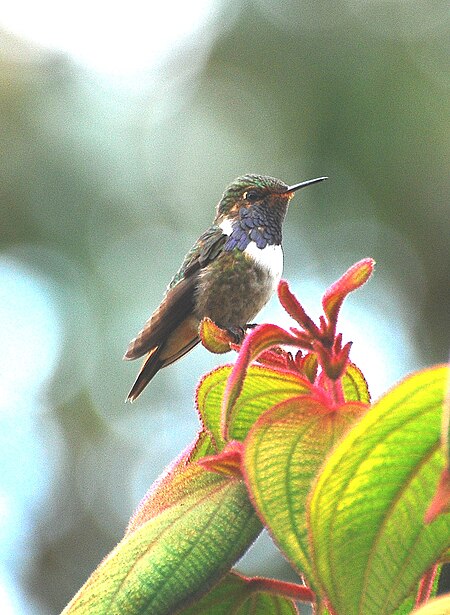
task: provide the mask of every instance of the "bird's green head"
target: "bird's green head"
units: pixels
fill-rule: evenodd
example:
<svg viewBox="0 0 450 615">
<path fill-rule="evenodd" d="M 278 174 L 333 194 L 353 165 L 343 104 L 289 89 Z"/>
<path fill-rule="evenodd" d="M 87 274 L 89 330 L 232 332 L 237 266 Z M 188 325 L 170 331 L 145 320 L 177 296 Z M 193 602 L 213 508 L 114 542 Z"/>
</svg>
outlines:
<svg viewBox="0 0 450 615">
<path fill-rule="evenodd" d="M 280 214 L 284 216 L 289 202 L 294 195 L 295 191 L 307 185 L 321 181 L 327 178 L 323 177 L 290 186 L 278 179 L 267 176 L 249 174 L 238 178 L 231 183 L 226 189 L 217 207 L 216 220 L 219 222 L 226 218 L 233 218 L 239 215 L 241 208 L 249 209 L 255 206 L 260 206 L 277 209 Z"/>
</svg>

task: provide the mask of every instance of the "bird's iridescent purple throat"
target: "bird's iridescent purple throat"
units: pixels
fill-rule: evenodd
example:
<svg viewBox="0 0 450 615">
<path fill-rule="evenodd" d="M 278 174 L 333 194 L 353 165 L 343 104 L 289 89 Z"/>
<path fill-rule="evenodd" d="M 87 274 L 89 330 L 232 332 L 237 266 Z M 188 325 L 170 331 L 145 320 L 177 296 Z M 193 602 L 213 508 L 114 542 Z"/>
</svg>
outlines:
<svg viewBox="0 0 450 615">
<path fill-rule="evenodd" d="M 200 342 L 198 330 L 201 320 L 207 316 L 220 327 L 239 337 L 273 294 L 281 277 L 283 264 L 282 244 L 282 227 L 289 202 L 298 190 L 328 178 L 321 177 L 290 185 L 272 177 L 250 174 L 238 178 L 228 186 L 218 204 L 212 226 L 203 233 L 185 257 L 180 268 L 171 281 L 161 303 L 149 318 L 140 332 L 130 343 L 124 358 L 129 360 L 145 357 L 142 367 L 127 397 L 131 401 L 135 400 L 158 371 L 182 357 Z"/>
</svg>

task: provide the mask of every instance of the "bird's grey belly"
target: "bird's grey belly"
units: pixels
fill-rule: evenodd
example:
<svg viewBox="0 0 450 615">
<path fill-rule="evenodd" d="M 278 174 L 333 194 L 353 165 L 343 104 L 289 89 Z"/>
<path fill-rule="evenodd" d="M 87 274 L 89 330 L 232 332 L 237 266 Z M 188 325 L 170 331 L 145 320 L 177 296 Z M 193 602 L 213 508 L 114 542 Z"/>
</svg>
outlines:
<svg viewBox="0 0 450 615">
<path fill-rule="evenodd" d="M 215 323 L 224 327 L 243 326 L 252 321 L 272 295 L 277 281 L 267 267 L 262 266 L 240 253 L 224 253 L 215 261 L 208 266 L 202 273 L 196 296 L 195 314 L 200 319 L 207 317 L 211 318 Z"/>
</svg>

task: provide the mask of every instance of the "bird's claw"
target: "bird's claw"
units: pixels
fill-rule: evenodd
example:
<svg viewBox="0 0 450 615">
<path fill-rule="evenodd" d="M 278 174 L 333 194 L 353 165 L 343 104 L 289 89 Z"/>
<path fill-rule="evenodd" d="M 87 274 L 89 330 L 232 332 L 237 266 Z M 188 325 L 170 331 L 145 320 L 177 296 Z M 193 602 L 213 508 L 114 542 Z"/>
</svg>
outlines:
<svg viewBox="0 0 450 615">
<path fill-rule="evenodd" d="M 226 330 L 227 332 L 230 336 L 231 337 L 234 344 L 240 344 L 243 340 L 245 336 L 245 329 L 242 327 L 235 326 L 231 327 L 227 327 Z"/>
</svg>

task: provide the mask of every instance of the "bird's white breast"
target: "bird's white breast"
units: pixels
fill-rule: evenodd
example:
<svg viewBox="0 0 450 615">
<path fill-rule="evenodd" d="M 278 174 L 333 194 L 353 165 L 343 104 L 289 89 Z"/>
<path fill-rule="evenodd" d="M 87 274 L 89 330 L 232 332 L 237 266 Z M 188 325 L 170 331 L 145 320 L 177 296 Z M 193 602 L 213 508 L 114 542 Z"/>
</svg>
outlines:
<svg viewBox="0 0 450 615">
<path fill-rule="evenodd" d="M 253 240 L 248 244 L 243 253 L 255 261 L 260 266 L 268 271 L 270 276 L 273 280 L 274 289 L 276 288 L 281 278 L 283 269 L 283 253 L 281 245 L 268 245 L 262 249 L 259 248 Z M 219 225 L 225 235 L 231 235 L 233 229 L 231 220 L 226 219 Z"/>
<path fill-rule="evenodd" d="M 281 278 L 283 269 L 283 253 L 281 245 L 268 245 L 262 249 L 258 248 L 255 242 L 251 241 L 245 249 L 243 253 L 252 259 L 261 267 L 269 271 L 270 276 L 273 278 L 274 289 L 276 287 Z"/>
</svg>

